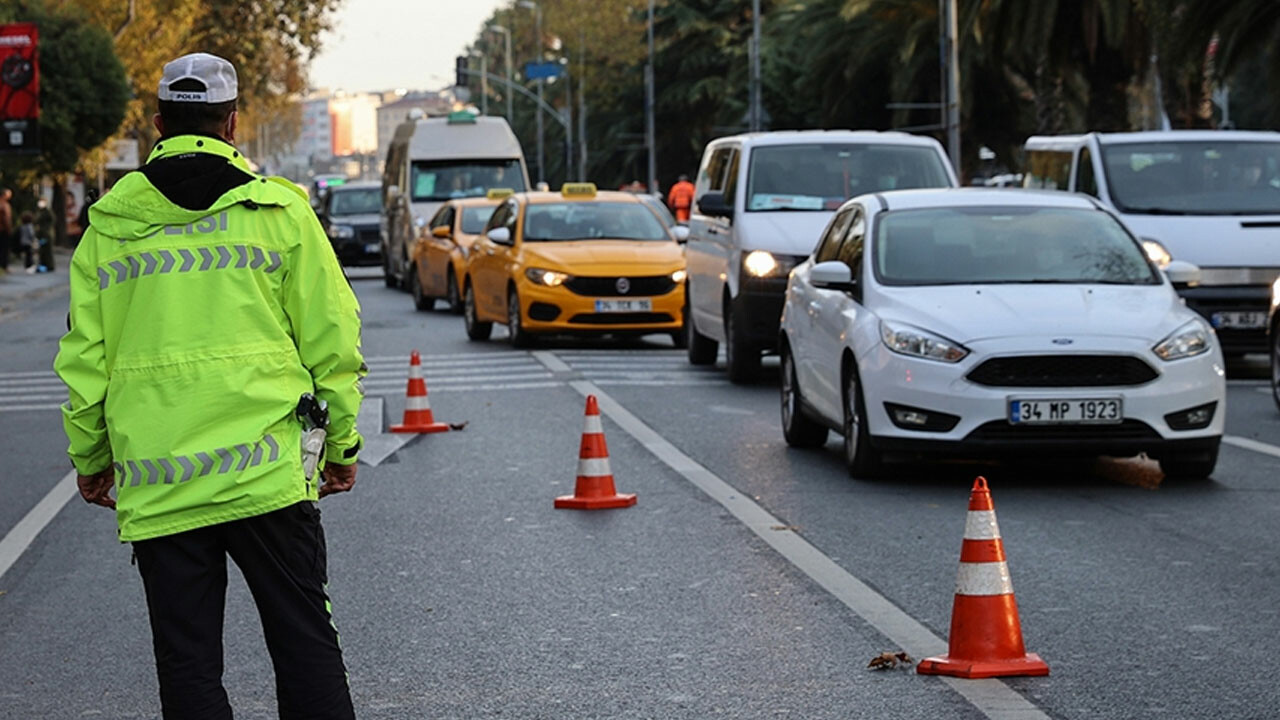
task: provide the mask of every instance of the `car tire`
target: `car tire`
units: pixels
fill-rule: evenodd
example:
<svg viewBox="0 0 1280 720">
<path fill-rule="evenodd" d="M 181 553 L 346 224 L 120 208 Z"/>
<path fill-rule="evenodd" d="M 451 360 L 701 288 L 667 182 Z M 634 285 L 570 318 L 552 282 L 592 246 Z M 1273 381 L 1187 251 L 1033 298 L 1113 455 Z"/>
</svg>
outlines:
<svg viewBox="0 0 1280 720">
<path fill-rule="evenodd" d="M 450 313 L 457 315 L 462 314 L 463 308 L 463 303 L 459 291 L 456 276 L 451 266 L 447 272 L 447 279 L 446 302 Z"/>
<path fill-rule="evenodd" d="M 884 471 L 881 453 L 872 446 L 866 419 L 865 404 L 860 387 L 859 378 L 856 368 L 850 368 L 845 379 L 843 398 L 843 452 L 846 465 L 850 476 L 856 479 L 870 479 L 878 477 Z"/>
<path fill-rule="evenodd" d="M 828 428 L 814 421 L 803 412 L 801 391 L 798 384 L 792 355 L 788 347 L 784 344 L 782 350 L 782 375 L 780 387 L 781 403 L 781 418 L 784 437 L 789 446 L 800 448 L 815 448 L 824 446 L 828 438 Z"/>
<path fill-rule="evenodd" d="M 433 309 L 435 305 L 435 299 L 425 296 L 418 273 L 418 269 L 416 264 L 410 267 L 410 293 L 416 310 L 421 311 L 428 311 Z"/>
<path fill-rule="evenodd" d="M 1166 479 L 1172 481 L 1199 481 L 1207 479 L 1211 476 L 1215 469 L 1220 447 L 1219 443 L 1214 443 L 1210 449 L 1196 452 L 1172 452 L 1158 458 L 1158 464 Z"/>
<path fill-rule="evenodd" d="M 464 325 L 468 338 L 473 341 L 479 341 L 488 340 L 492 331 L 492 322 L 482 322 L 477 319 L 474 291 L 469 284 L 464 293 Z"/>
<path fill-rule="evenodd" d="M 732 309 L 732 300 L 725 303 L 725 336 L 726 366 L 729 379 L 736 384 L 749 383 L 757 378 L 761 367 L 761 356 L 759 350 L 750 344 L 743 335 L 737 316 Z"/>
<path fill-rule="evenodd" d="M 719 346 L 718 342 L 699 333 L 692 316 L 690 305 L 686 304 L 684 318 L 685 333 L 686 337 L 684 344 L 690 364 L 697 366 L 707 366 L 714 365 L 717 359 Z"/>
<path fill-rule="evenodd" d="M 507 305 L 509 341 L 513 348 L 528 348 L 534 344 L 534 337 L 523 328 L 518 292 L 513 288 L 509 291 Z"/>
</svg>

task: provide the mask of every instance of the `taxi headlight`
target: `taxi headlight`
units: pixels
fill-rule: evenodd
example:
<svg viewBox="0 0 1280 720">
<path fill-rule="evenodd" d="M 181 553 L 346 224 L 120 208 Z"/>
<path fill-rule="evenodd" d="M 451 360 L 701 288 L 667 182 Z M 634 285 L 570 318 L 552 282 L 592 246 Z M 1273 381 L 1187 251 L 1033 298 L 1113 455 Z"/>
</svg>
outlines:
<svg viewBox="0 0 1280 720">
<path fill-rule="evenodd" d="M 751 275 L 757 277 L 786 276 L 795 265 L 794 259 L 784 255 L 775 255 L 766 251 L 756 250 L 745 256 L 743 263 L 745 270 Z"/>
<path fill-rule="evenodd" d="M 526 277 L 534 283 L 550 287 L 554 287 L 559 286 L 572 279 L 572 276 L 566 273 L 552 270 L 536 268 L 530 268 L 526 270 Z"/>
<path fill-rule="evenodd" d="M 675 271 L 670 274 L 670 277 L 673 282 L 677 284 L 683 283 L 687 277 L 687 273 L 685 269 L 680 269 Z"/>
<path fill-rule="evenodd" d="M 355 231 L 353 227 L 344 225 L 330 225 L 328 232 L 328 236 L 333 239 L 349 239 L 355 237 Z"/>
<path fill-rule="evenodd" d="M 1190 321 L 1177 329 L 1158 344 L 1153 347 L 1153 352 L 1164 361 L 1171 361 L 1196 356 L 1209 351 L 1210 347 L 1210 331 L 1199 319 Z"/>
<path fill-rule="evenodd" d="M 895 353 L 948 363 L 958 362 L 969 354 L 969 350 L 958 343 L 913 326 L 892 323 L 881 320 L 880 327 L 882 340 L 886 347 Z"/>
<path fill-rule="evenodd" d="M 1159 241 L 1149 238 L 1142 238 L 1142 246 L 1148 258 L 1162 270 L 1166 268 L 1173 259 L 1170 252 Z"/>
</svg>

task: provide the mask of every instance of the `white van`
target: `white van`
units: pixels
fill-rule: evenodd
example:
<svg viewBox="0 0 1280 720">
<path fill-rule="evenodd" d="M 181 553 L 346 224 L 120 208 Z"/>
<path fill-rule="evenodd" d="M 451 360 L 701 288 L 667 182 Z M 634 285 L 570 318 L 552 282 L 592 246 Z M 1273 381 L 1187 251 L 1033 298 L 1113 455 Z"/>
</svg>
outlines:
<svg viewBox="0 0 1280 720">
<path fill-rule="evenodd" d="M 836 209 L 853 196 L 889 190 L 957 186 L 956 176 L 940 144 L 931 138 L 895 132 L 805 130 L 738 135 L 713 140 L 705 150 L 695 184 L 695 206 L 689 222 L 686 330 L 689 361 L 696 365 L 714 365 L 720 342 L 725 344 L 728 375 L 735 382 L 747 381 L 757 373 L 762 353 L 776 351 L 781 311 L 790 270 L 809 256 Z"/>
<path fill-rule="evenodd" d="M 490 189 L 504 188 L 521 193 L 529 188 L 529 179 L 521 145 L 504 118 L 457 112 L 446 117 L 412 118 L 398 126 L 388 150 L 382 182 L 383 208 L 381 234 L 383 264 L 387 286 L 407 288 L 415 237 L 444 202 L 453 198 L 484 197 Z"/>
<path fill-rule="evenodd" d="M 1134 234 L 1142 240 L 1149 257 L 1163 268 L 1175 259 L 1200 267 L 1199 283 L 1178 287 L 1188 306 L 1202 315 L 1215 327 L 1225 355 L 1268 351 L 1266 332 L 1271 286 L 1280 273 L 1280 133 L 1200 130 L 1030 137 L 1025 144 L 1027 169 L 1023 187 L 1075 191 L 1094 196 L 1115 211 Z"/>
</svg>

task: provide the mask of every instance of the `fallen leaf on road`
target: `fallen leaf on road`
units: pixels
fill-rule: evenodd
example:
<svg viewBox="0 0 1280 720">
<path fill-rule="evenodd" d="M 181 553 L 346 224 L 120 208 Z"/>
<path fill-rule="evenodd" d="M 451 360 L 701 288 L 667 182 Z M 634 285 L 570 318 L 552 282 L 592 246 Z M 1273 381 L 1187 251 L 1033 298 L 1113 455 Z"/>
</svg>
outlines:
<svg viewBox="0 0 1280 720">
<path fill-rule="evenodd" d="M 789 525 L 773 525 L 770 529 L 777 531 L 797 531 L 800 529 L 799 526 Z"/>
<path fill-rule="evenodd" d="M 900 651 L 898 652 L 885 652 L 873 658 L 868 665 L 868 668 L 879 670 L 902 667 L 907 668 L 911 667 L 914 662 L 910 656 L 905 652 Z"/>
<path fill-rule="evenodd" d="M 450 429 L 454 431 L 461 431 L 465 429 L 469 423 L 469 421 L 465 421 L 458 423 L 449 423 Z"/>
</svg>

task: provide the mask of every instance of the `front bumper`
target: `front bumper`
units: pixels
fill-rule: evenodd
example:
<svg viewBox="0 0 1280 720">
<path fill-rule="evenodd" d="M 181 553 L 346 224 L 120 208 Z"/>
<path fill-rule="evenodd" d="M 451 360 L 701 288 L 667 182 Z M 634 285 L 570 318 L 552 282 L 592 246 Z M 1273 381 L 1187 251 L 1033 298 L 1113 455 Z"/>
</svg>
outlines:
<svg viewBox="0 0 1280 720">
<path fill-rule="evenodd" d="M 993 356 L 1018 355 L 1013 352 L 974 352 L 955 366 L 897 355 L 880 344 L 860 365 L 869 431 L 875 446 L 889 452 L 974 457 L 1002 455 L 1077 456 L 1103 455 L 1130 456 L 1143 452 L 1153 455 L 1207 449 L 1216 443 L 1225 430 L 1225 377 L 1221 352 L 1216 348 L 1198 357 L 1171 362 L 1161 361 L 1139 343 L 1123 343 L 1112 338 L 1092 348 L 1082 347 L 1072 354 L 1121 354 L 1140 358 L 1154 368 L 1158 377 L 1141 385 L 1090 387 L 993 387 L 977 384 L 965 378 L 973 369 Z M 1119 398 L 1124 402 L 1122 424 L 1038 425 L 1013 424 L 1008 421 L 1009 401 L 1014 398 L 1044 400 Z M 949 415 L 959 419 L 947 431 L 907 430 L 893 423 L 885 403 Z M 1207 426 L 1189 430 L 1173 430 L 1165 416 L 1216 402 L 1213 417 Z"/>
<path fill-rule="evenodd" d="M 517 285 L 521 308 L 522 328 L 528 332 L 552 334 L 639 334 L 680 331 L 683 327 L 684 287 L 682 283 L 675 284 L 674 290 L 659 295 L 589 296 L 577 294 L 562 286 L 550 287 L 521 278 Z M 642 312 L 596 312 L 596 299 L 610 301 L 647 299 L 650 303 L 650 310 Z"/>
<path fill-rule="evenodd" d="M 1270 286 L 1199 286 L 1187 288 L 1179 288 L 1178 293 L 1186 302 L 1187 307 L 1204 317 L 1214 326 L 1224 353 L 1230 355 L 1249 353 L 1268 353 L 1269 348 L 1265 321 L 1260 327 L 1247 329 L 1219 327 L 1214 321 L 1214 313 L 1233 312 L 1244 312 L 1259 313 L 1265 319 L 1270 308 Z"/>
<path fill-rule="evenodd" d="M 341 239 L 330 238 L 331 245 L 341 264 L 349 266 L 369 266 L 381 264 L 382 259 L 380 231 L 376 225 L 370 228 L 356 228 L 354 237 Z"/>
<path fill-rule="evenodd" d="M 777 278 L 773 277 L 759 278 L 743 274 L 739 294 L 733 301 L 733 316 L 738 319 L 740 336 L 752 345 L 768 351 L 776 350 L 781 317 L 785 301 L 787 282 L 787 277 Z"/>
</svg>

